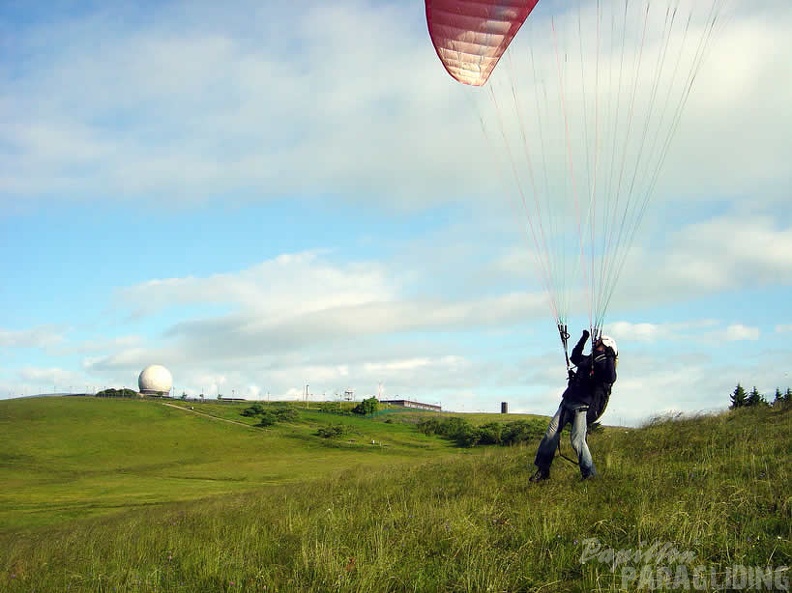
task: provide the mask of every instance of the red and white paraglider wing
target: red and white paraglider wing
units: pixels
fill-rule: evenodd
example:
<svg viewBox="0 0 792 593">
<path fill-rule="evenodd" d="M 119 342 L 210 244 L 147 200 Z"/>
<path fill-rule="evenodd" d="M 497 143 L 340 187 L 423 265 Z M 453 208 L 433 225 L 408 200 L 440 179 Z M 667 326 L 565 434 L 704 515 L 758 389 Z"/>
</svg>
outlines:
<svg viewBox="0 0 792 593">
<path fill-rule="evenodd" d="M 425 0 L 426 16 L 430 36 L 438 56 L 449 74 L 459 82 L 474 86 L 480 86 L 484 84 L 523 23 L 539 0 Z"/>
</svg>

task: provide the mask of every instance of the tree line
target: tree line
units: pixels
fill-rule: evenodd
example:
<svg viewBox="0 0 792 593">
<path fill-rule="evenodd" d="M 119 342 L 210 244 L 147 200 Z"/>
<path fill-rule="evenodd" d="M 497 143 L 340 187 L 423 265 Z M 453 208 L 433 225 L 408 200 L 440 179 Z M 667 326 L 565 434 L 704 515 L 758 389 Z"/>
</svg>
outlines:
<svg viewBox="0 0 792 593">
<path fill-rule="evenodd" d="M 771 403 L 755 386 L 747 393 L 745 389 L 739 382 L 730 396 L 730 409 L 761 406 L 783 406 L 792 404 L 792 388 L 788 388 L 783 393 L 780 388 L 776 388 L 773 401 Z"/>
</svg>

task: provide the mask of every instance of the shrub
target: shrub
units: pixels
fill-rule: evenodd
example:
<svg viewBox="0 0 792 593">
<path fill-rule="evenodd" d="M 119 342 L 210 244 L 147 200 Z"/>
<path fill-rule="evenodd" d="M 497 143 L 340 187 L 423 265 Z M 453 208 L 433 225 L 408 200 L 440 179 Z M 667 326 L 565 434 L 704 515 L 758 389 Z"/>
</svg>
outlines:
<svg viewBox="0 0 792 593">
<path fill-rule="evenodd" d="M 278 420 L 276 414 L 268 410 L 266 410 L 260 414 L 260 418 L 259 422 L 256 426 L 264 427 L 268 427 L 276 424 Z"/>
<path fill-rule="evenodd" d="M 139 397 L 139 394 L 133 390 L 126 388 L 120 389 L 110 388 L 97 392 L 95 397 L 115 397 L 134 398 Z"/>
<path fill-rule="evenodd" d="M 342 407 L 340 402 L 322 402 L 320 405 L 320 411 L 325 413 L 340 414 L 348 414 Z"/>
<path fill-rule="evenodd" d="M 498 445 L 502 444 L 502 436 L 504 431 L 504 427 L 503 423 L 497 422 L 493 422 L 480 426 L 477 430 L 478 436 L 477 443 L 484 445 Z"/>
<path fill-rule="evenodd" d="M 536 440 L 544 434 L 546 427 L 545 421 L 539 420 L 519 420 L 507 423 L 493 422 L 475 427 L 466 420 L 457 416 L 443 419 L 432 418 L 418 423 L 417 429 L 426 435 L 437 435 L 455 442 L 460 447 L 471 447 L 477 445 L 513 445 Z"/>
<path fill-rule="evenodd" d="M 290 422 L 299 419 L 299 413 L 293 408 L 285 405 L 273 406 L 265 406 L 259 403 L 256 403 L 240 412 L 242 416 L 254 418 L 260 416 L 260 420 L 257 426 L 265 427 L 274 425 L 278 422 Z"/>
<path fill-rule="evenodd" d="M 502 445 L 514 445 L 534 441 L 541 438 L 545 433 L 547 426 L 546 421 L 538 419 L 530 420 L 518 420 L 506 423 L 502 436 Z"/>
<path fill-rule="evenodd" d="M 265 412 L 265 408 L 259 403 L 256 403 L 251 406 L 245 409 L 241 413 L 241 415 L 247 417 L 254 417 Z"/>
<path fill-rule="evenodd" d="M 291 422 L 296 420 L 300 417 L 298 411 L 291 407 L 285 406 L 279 406 L 274 408 L 273 412 L 277 420 L 283 422 Z"/>
<path fill-rule="evenodd" d="M 318 428 L 315 434 L 318 436 L 325 438 L 336 438 L 342 436 L 348 432 L 348 427 L 342 424 L 337 424 L 335 425 L 330 425 Z"/>
<path fill-rule="evenodd" d="M 379 407 L 379 403 L 376 397 L 372 397 L 364 400 L 355 406 L 352 410 L 353 413 L 361 415 L 370 415 L 376 412 Z"/>
<path fill-rule="evenodd" d="M 442 435 L 441 430 L 441 421 L 437 419 L 431 419 L 427 420 L 421 421 L 415 426 L 419 431 L 429 436 L 436 435 Z"/>
<path fill-rule="evenodd" d="M 468 421 L 459 417 L 452 417 L 443 419 L 431 419 L 420 422 L 417 426 L 418 430 L 428 435 L 438 435 L 453 441 L 459 446 L 465 447 L 469 447 L 473 446 L 479 442 L 479 435 L 477 429 L 471 425 Z"/>
</svg>

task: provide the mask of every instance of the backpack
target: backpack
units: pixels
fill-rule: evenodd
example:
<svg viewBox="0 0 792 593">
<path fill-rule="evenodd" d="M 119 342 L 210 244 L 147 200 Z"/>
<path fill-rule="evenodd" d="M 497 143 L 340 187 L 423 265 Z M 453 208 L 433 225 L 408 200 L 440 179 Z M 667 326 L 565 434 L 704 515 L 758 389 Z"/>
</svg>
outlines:
<svg viewBox="0 0 792 593">
<path fill-rule="evenodd" d="M 591 403 L 587 411 L 587 426 L 590 427 L 599 420 L 604 413 L 609 402 L 613 383 L 605 383 L 597 387 L 593 391 Z M 612 355 L 614 359 L 614 367 L 618 367 L 618 355 L 613 340 L 609 338 L 602 338 L 609 340 L 613 344 L 613 348 L 609 347 L 609 355 Z"/>
<path fill-rule="evenodd" d="M 611 392 L 612 384 L 604 384 L 601 389 L 599 388 L 594 390 L 592 401 L 587 411 L 586 416 L 587 426 L 590 427 L 603 415 L 608 404 Z"/>
</svg>

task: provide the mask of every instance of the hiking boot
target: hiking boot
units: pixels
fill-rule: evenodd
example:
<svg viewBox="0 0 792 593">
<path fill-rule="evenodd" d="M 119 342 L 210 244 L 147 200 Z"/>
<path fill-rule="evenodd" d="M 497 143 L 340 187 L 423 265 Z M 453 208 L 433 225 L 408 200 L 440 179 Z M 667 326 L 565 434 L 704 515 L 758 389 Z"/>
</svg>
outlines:
<svg viewBox="0 0 792 593">
<path fill-rule="evenodd" d="M 550 479 L 550 474 L 549 469 L 540 468 L 529 478 L 529 482 L 534 483 Z"/>
</svg>

